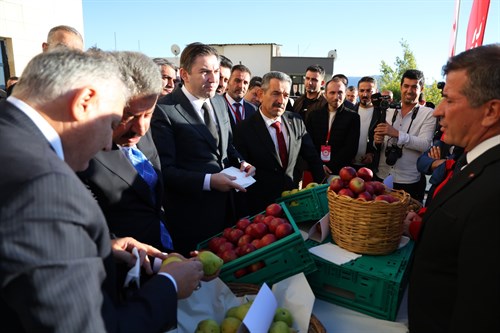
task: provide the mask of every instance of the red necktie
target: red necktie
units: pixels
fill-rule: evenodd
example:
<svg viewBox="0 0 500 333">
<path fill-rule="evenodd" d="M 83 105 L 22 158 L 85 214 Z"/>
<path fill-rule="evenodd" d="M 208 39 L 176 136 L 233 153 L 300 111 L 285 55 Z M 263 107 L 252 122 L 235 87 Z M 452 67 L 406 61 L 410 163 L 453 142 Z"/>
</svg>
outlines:
<svg viewBox="0 0 500 333">
<path fill-rule="evenodd" d="M 241 122 L 242 118 L 241 117 L 241 113 L 240 109 L 241 105 L 240 103 L 234 103 L 233 105 L 235 108 L 235 114 L 236 122 L 237 124 Z"/>
<path fill-rule="evenodd" d="M 276 132 L 277 139 L 280 159 L 283 167 L 285 169 L 287 168 L 288 160 L 288 156 L 287 149 L 285 141 L 284 136 L 281 130 L 281 125 L 279 121 L 275 121 L 271 126 L 275 128 Z"/>
</svg>

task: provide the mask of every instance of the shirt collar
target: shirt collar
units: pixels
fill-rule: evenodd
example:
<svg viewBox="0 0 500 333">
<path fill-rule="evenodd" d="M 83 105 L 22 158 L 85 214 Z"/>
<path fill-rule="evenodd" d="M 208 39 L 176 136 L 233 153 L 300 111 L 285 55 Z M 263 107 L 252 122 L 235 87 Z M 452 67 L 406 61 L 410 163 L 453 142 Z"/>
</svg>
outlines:
<svg viewBox="0 0 500 333">
<path fill-rule="evenodd" d="M 56 131 L 36 110 L 26 103 L 19 99 L 10 95 L 7 100 L 16 107 L 29 117 L 42 133 L 54 150 L 60 159 L 64 160 L 64 154 L 62 144 L 60 137 Z"/>
<path fill-rule="evenodd" d="M 280 116 L 275 119 L 268 118 L 268 117 L 264 115 L 260 107 L 259 110 L 259 111 L 265 122 L 266 126 L 266 127 L 270 127 L 273 123 L 278 121 L 283 124 L 282 117 Z"/>
<path fill-rule="evenodd" d="M 495 146 L 500 145 L 500 135 L 496 135 L 496 136 L 490 138 L 482 142 L 475 147 L 469 152 L 466 154 L 467 163 L 470 163 L 475 159 L 491 148 Z"/>
<path fill-rule="evenodd" d="M 210 100 L 208 99 L 201 99 L 193 95 L 186 89 L 184 85 L 181 88 L 181 89 L 184 93 L 188 99 L 194 107 L 197 112 L 200 112 L 204 103 Z M 209 104 L 209 103 L 210 102 L 206 103 Z"/>
</svg>

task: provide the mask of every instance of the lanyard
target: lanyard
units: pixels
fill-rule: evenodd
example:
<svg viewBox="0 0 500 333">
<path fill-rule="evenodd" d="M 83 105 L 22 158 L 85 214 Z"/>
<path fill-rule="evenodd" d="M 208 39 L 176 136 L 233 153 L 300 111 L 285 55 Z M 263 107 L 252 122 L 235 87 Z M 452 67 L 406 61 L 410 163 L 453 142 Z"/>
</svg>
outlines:
<svg viewBox="0 0 500 333">
<path fill-rule="evenodd" d="M 332 118 L 331 123 L 330 121 L 329 126 L 327 134 L 326 141 L 325 145 L 328 145 L 329 139 L 330 139 L 331 129 L 336 116 L 337 111 L 336 111 Z"/>
<path fill-rule="evenodd" d="M 224 97 L 235 118 L 235 119 L 242 118 L 239 120 L 243 120 L 244 119 L 244 115 L 245 109 L 244 111 L 244 107 L 240 102 L 241 113 L 241 117 L 238 115 L 237 114 L 236 110 L 234 109 L 232 104 L 229 101 L 225 95 Z"/>
</svg>

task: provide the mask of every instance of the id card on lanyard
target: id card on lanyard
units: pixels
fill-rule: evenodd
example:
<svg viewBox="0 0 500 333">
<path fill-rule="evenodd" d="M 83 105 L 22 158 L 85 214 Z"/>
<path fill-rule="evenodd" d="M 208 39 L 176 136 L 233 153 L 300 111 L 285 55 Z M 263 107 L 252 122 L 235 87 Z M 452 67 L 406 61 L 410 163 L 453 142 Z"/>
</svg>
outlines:
<svg viewBox="0 0 500 333">
<path fill-rule="evenodd" d="M 327 135 L 325 145 L 321 145 L 320 150 L 320 156 L 322 161 L 325 162 L 329 162 L 331 159 L 331 146 L 329 145 L 328 144 L 330 138 L 331 130 L 332 125 L 335 118 L 335 114 L 330 122 Z"/>
</svg>

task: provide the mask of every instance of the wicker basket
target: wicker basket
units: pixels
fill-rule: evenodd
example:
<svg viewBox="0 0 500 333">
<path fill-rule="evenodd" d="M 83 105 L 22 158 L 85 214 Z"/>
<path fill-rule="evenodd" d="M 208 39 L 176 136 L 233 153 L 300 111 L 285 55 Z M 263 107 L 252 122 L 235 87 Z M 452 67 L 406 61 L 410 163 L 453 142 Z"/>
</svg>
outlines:
<svg viewBox="0 0 500 333">
<path fill-rule="evenodd" d="M 260 288 L 259 286 L 254 284 L 240 283 L 227 283 L 227 285 L 236 296 L 240 297 L 249 294 L 257 294 Z M 326 333 L 326 330 L 319 320 L 312 313 L 309 325 L 308 333 Z"/>
<path fill-rule="evenodd" d="M 333 239 L 337 245 L 349 251 L 361 254 L 376 255 L 385 255 L 390 253 L 397 249 L 403 232 L 403 221 L 408 209 L 409 203 L 411 198 L 409 194 L 401 190 L 393 190 L 388 193 L 400 200 L 392 203 L 377 201 L 364 201 L 358 200 L 345 196 L 336 194 L 334 191 L 328 190 L 328 198 L 330 213 L 330 228 Z"/>
</svg>

